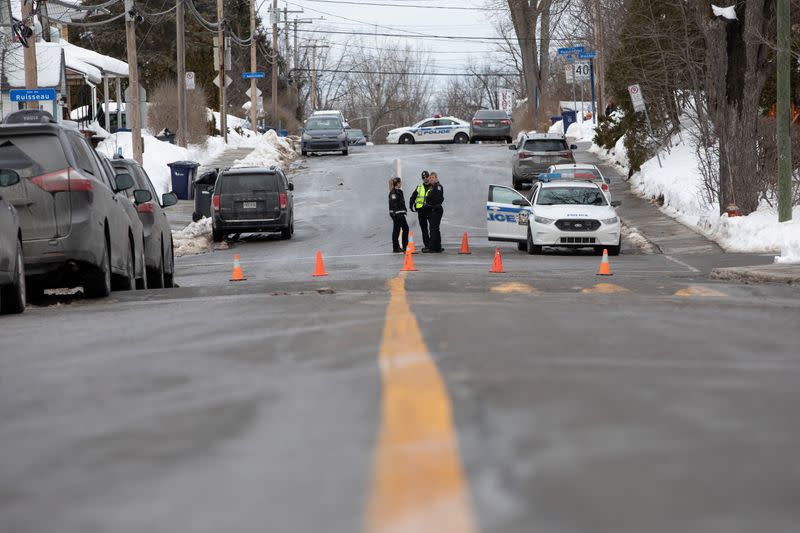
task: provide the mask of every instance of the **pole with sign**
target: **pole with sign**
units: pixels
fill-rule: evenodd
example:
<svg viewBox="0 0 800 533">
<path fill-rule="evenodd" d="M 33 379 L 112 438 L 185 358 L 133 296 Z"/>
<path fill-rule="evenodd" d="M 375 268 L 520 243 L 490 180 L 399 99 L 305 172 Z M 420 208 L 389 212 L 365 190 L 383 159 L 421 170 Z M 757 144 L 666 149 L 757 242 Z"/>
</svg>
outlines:
<svg viewBox="0 0 800 533">
<path fill-rule="evenodd" d="M 643 95 L 640 87 L 637 83 L 628 87 L 628 91 L 634 108 L 634 112 L 644 112 L 647 126 L 650 138 L 654 140 L 654 137 L 648 112 L 647 111 Z M 656 154 L 660 168 L 663 168 L 660 158 L 658 147 L 656 148 Z"/>
<path fill-rule="evenodd" d="M 582 52 L 577 55 L 579 59 L 589 59 L 589 79 L 591 90 L 592 105 L 591 109 L 593 122 L 596 126 L 597 122 L 597 118 L 595 84 L 594 60 L 598 54 L 594 51 L 587 52 Z"/>
</svg>

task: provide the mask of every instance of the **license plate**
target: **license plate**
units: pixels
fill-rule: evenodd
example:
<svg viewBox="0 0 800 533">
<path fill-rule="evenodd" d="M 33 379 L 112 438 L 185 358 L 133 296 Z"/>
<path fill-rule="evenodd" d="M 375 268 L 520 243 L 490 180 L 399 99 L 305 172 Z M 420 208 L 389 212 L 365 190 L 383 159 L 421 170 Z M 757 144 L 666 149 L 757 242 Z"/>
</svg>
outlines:
<svg viewBox="0 0 800 533">
<path fill-rule="evenodd" d="M 496 127 L 496 124 L 495 124 L 490 123 L 485 125 L 490 128 Z"/>
<path fill-rule="evenodd" d="M 245 209 L 256 209 L 257 205 L 257 202 L 243 202 L 242 206 L 244 210 Z"/>
</svg>

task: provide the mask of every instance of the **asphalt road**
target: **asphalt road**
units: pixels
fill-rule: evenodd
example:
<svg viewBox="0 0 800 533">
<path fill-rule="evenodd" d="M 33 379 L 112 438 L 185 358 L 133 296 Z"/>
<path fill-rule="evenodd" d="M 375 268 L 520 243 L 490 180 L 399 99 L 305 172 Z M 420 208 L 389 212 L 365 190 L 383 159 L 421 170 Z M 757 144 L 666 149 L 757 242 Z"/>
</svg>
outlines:
<svg viewBox="0 0 800 533">
<path fill-rule="evenodd" d="M 597 278 L 598 256 L 564 252 L 532 257 L 503 244 L 505 274 L 489 274 L 494 247 L 486 241 L 484 202 L 488 183 L 510 183 L 509 152 L 501 145 L 371 147 L 342 156 L 312 157 L 296 176 L 296 235 L 290 242 L 260 237 L 235 242 L 230 249 L 177 260 L 179 289 L 115 294 L 103 303 L 68 298 L 0 319 L 0 531 L 12 533 L 340 532 L 681 533 L 796 532 L 800 521 L 800 430 L 795 409 L 800 402 L 800 289 L 791 286 L 728 284 L 707 279 L 713 266 L 767 262 L 769 258 L 711 253 L 646 254 L 629 244 L 611 261 L 614 277 Z M 400 156 L 409 196 L 421 169 L 437 170 L 445 187 L 444 254 L 414 256 L 418 271 L 399 276 L 403 258 L 390 252 L 386 194 L 391 162 Z M 229 283 L 233 253 L 239 253 L 247 282 Z M 329 277 L 312 278 L 315 251 L 322 251 Z M 456 254 L 463 231 L 469 232 L 473 255 Z"/>
</svg>

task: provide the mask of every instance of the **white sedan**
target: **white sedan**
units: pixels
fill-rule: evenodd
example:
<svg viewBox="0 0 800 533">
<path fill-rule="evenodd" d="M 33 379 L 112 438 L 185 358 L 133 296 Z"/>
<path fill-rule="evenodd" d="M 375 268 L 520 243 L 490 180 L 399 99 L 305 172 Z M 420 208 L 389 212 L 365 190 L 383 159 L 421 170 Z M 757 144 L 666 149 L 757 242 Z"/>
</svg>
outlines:
<svg viewBox="0 0 800 533">
<path fill-rule="evenodd" d="M 521 250 L 526 250 L 530 254 L 540 254 L 543 246 L 577 248 L 591 247 L 600 253 L 605 247 L 610 255 L 618 255 L 621 247 L 621 237 L 620 220 L 614 208 L 620 202 L 610 202 L 600 186 L 590 181 L 564 180 L 538 181 L 526 196 L 509 187 L 498 185 L 489 185 L 489 200 L 486 204 L 487 214 L 487 233 L 490 241 L 517 242 Z"/>
<path fill-rule="evenodd" d="M 571 164 L 561 164 L 549 166 L 548 173 L 555 173 L 560 174 L 562 178 L 566 179 L 589 180 L 597 183 L 610 199 L 610 180 L 604 176 L 598 167 L 592 164 L 584 163 L 575 163 Z"/>
<path fill-rule="evenodd" d="M 424 119 L 413 126 L 393 129 L 388 132 L 386 142 L 390 144 L 411 144 L 427 142 L 449 142 L 463 144 L 469 143 L 470 123 L 454 117 L 436 117 Z"/>
</svg>

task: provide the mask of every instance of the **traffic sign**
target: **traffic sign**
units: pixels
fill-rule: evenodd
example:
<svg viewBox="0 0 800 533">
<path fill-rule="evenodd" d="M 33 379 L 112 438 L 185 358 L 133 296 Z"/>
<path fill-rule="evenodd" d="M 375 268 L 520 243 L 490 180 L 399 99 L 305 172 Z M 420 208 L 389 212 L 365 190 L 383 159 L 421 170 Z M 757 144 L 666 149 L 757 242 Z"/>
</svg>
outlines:
<svg viewBox="0 0 800 533">
<path fill-rule="evenodd" d="M 570 55 L 578 53 L 581 53 L 585 51 L 585 46 L 573 46 L 575 47 L 570 47 L 558 48 L 557 52 L 559 56 L 560 55 Z"/>
<path fill-rule="evenodd" d="M 646 111 L 645 101 L 640 87 L 637 83 L 628 87 L 628 91 L 634 108 L 634 111 L 639 112 Z"/>
<path fill-rule="evenodd" d="M 245 79 L 254 79 L 265 78 L 265 72 L 243 72 L 242 74 L 242 78 Z"/>
<path fill-rule="evenodd" d="M 225 77 L 225 86 L 226 88 L 231 84 L 233 80 L 226 74 Z M 213 82 L 218 88 L 219 86 L 219 75 L 218 75 L 214 78 Z"/>
<path fill-rule="evenodd" d="M 11 101 L 16 102 L 47 101 L 55 101 L 57 95 L 55 89 L 12 89 L 10 92 L 10 97 Z"/>
<path fill-rule="evenodd" d="M 185 86 L 186 90 L 195 90 L 196 86 L 195 81 L 195 73 L 191 71 L 187 71 L 185 74 Z"/>
<path fill-rule="evenodd" d="M 565 75 L 567 83 L 572 83 L 574 78 L 574 82 L 581 82 L 590 80 L 591 74 L 591 66 L 589 62 L 583 61 L 576 61 L 576 62 L 565 65 Z"/>
<path fill-rule="evenodd" d="M 256 98 L 260 98 L 262 95 L 262 91 L 257 88 L 256 89 Z M 249 87 L 246 92 L 246 96 L 251 97 L 251 91 Z"/>
<path fill-rule="evenodd" d="M 596 51 L 592 51 L 588 52 L 581 52 L 578 54 L 578 58 L 581 59 L 594 59 L 597 55 Z"/>
</svg>

